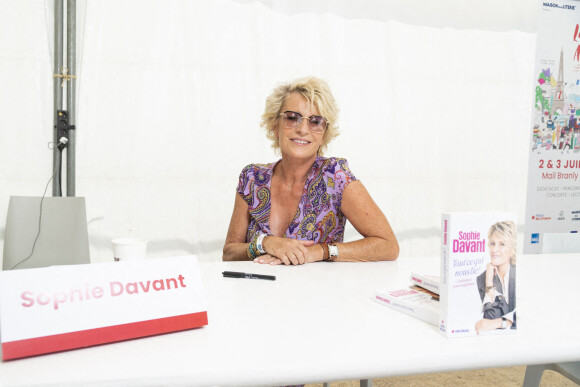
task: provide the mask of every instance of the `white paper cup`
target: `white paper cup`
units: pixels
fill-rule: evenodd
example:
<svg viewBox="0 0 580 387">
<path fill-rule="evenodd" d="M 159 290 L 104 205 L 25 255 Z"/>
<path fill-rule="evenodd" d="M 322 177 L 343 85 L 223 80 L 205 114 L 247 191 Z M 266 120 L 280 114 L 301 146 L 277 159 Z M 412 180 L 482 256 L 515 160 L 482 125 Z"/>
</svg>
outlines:
<svg viewBox="0 0 580 387">
<path fill-rule="evenodd" d="M 117 238 L 112 240 L 114 261 L 134 260 L 143 259 L 146 257 L 147 245 L 147 240 L 143 238 L 137 237 L 126 237 L 122 238 Z"/>
</svg>

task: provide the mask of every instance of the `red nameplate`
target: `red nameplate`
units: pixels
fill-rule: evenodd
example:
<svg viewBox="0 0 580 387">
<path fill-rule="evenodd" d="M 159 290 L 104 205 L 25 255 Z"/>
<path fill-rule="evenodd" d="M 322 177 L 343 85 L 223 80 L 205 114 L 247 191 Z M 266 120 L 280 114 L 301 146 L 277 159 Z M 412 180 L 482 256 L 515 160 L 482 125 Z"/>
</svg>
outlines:
<svg viewBox="0 0 580 387">
<path fill-rule="evenodd" d="M 193 256 L 187 256 L 101 264 L 61 266 L 13 271 L 0 272 L 0 309 L 2 348 L 2 359 L 8 360 L 96 345 L 200 327 L 208 323 L 197 259 Z"/>
</svg>

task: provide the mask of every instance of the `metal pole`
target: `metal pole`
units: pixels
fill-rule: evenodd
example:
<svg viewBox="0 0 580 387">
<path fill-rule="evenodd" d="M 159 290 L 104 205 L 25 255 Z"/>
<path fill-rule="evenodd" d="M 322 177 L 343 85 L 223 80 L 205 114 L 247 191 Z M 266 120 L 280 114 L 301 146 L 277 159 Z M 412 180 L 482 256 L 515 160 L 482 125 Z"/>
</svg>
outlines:
<svg viewBox="0 0 580 387">
<path fill-rule="evenodd" d="M 68 73 L 71 75 L 76 75 L 76 0 L 67 0 L 67 61 Z M 76 159 L 76 130 L 68 130 L 69 141 L 67 145 L 67 196 L 75 196 L 75 175 L 76 169 L 75 165 Z M 76 125 L 76 78 L 71 78 L 67 85 L 67 106 L 69 121 L 69 125 Z"/>
<path fill-rule="evenodd" d="M 53 144 L 55 145 L 53 149 L 53 169 L 54 173 L 53 182 L 53 196 L 62 196 L 60 181 L 61 152 L 56 146 L 58 142 L 56 125 L 58 120 L 57 111 L 62 109 L 63 97 L 60 78 L 54 76 L 53 85 L 54 100 L 53 135 Z M 54 7 L 54 74 L 60 74 L 63 63 L 63 0 L 55 0 Z"/>
</svg>

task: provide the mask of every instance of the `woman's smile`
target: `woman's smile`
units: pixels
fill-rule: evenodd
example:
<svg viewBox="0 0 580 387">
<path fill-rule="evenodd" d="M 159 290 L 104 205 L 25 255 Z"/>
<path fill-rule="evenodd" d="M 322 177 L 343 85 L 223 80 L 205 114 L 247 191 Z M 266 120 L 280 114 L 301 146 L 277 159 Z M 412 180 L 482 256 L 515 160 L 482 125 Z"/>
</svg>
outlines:
<svg viewBox="0 0 580 387">
<path fill-rule="evenodd" d="M 307 145 L 311 143 L 311 142 L 304 139 L 298 138 L 292 138 L 291 141 L 299 145 Z"/>
</svg>

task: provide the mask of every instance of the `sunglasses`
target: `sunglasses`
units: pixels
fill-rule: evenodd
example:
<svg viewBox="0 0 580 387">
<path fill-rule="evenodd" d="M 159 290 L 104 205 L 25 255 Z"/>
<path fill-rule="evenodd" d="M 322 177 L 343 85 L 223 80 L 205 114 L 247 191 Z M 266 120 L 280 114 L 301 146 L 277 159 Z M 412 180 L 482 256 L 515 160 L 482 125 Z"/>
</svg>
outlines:
<svg viewBox="0 0 580 387">
<path fill-rule="evenodd" d="M 313 115 L 309 117 L 303 117 L 300 113 L 292 111 L 287 111 L 279 115 L 284 117 L 285 125 L 288 129 L 293 129 L 301 126 L 303 119 L 307 119 L 309 130 L 314 133 L 322 133 L 327 128 L 328 122 L 324 117 L 317 115 Z"/>
</svg>

